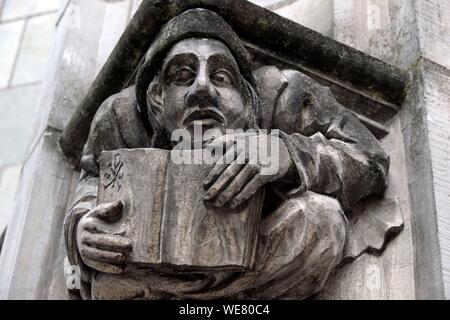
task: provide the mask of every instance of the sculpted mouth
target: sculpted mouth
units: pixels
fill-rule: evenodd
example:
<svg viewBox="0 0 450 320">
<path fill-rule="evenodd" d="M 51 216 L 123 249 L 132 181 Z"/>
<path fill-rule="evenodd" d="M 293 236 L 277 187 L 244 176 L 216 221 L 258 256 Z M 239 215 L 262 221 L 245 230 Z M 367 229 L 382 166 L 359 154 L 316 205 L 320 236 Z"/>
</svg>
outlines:
<svg viewBox="0 0 450 320">
<path fill-rule="evenodd" d="M 203 124 L 221 123 L 225 123 L 225 119 L 223 115 L 217 111 L 213 109 L 196 109 L 188 114 L 183 121 L 183 125 L 186 127 L 194 123 Z"/>
</svg>

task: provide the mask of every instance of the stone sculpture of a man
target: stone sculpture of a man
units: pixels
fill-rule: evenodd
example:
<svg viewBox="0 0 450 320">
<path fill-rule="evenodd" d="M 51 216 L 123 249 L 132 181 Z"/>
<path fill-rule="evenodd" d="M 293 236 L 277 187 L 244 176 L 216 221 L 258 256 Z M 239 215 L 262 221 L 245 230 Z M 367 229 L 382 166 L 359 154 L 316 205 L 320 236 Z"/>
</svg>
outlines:
<svg viewBox="0 0 450 320">
<path fill-rule="evenodd" d="M 149 50 L 145 61 L 139 70 L 135 86 L 126 89 L 104 102 L 95 117 L 81 163 L 82 172 L 74 203 L 66 218 L 65 232 L 70 263 L 82 267 L 82 297 L 98 299 L 152 299 L 175 298 L 203 299 L 220 298 L 307 298 L 321 290 L 331 272 L 341 261 L 346 238 L 346 212 L 363 199 L 382 194 L 386 186 L 389 159 L 374 136 L 354 116 L 337 102 L 329 90 L 298 71 L 284 70 L 271 66 L 253 70 L 251 56 L 228 24 L 214 12 L 196 8 L 179 15 L 165 25 Z M 223 272 L 180 275 L 143 269 L 130 273 L 122 272 L 133 244 L 126 234 L 108 234 L 98 223 L 112 221 L 122 214 L 122 204 L 118 202 L 97 206 L 98 160 L 102 151 L 126 148 L 174 148 L 169 138 L 175 129 L 193 130 L 194 125 L 206 128 L 213 128 L 225 133 L 225 129 L 279 129 L 280 135 L 268 139 L 279 139 L 280 169 L 270 175 L 260 175 L 261 168 L 254 164 L 217 164 L 205 183 L 205 200 L 215 206 L 227 208 L 239 205 L 264 186 L 266 191 L 255 269 L 244 273 Z M 250 135 L 225 136 L 228 140 L 251 139 Z"/>
</svg>

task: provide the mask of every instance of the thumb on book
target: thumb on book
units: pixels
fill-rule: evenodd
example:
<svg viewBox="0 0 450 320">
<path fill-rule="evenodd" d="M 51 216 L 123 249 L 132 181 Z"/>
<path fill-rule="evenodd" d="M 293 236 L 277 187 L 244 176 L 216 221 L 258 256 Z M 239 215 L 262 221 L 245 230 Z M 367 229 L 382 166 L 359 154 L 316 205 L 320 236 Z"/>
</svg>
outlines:
<svg viewBox="0 0 450 320">
<path fill-rule="evenodd" d="M 96 217 L 107 222 L 114 222 L 118 220 L 121 216 L 124 205 L 122 201 L 121 200 L 117 200 L 117 201 L 111 203 L 107 203 L 99 205 L 96 209 L 94 215 Z"/>
</svg>

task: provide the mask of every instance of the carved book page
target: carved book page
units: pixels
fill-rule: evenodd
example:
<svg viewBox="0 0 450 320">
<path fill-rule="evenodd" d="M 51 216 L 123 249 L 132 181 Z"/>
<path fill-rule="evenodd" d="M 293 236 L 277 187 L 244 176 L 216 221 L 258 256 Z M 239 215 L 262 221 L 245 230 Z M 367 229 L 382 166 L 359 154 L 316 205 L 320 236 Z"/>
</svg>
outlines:
<svg viewBox="0 0 450 320">
<path fill-rule="evenodd" d="M 157 149 L 121 150 L 102 152 L 100 163 L 99 203 L 112 202 L 120 199 L 125 203 L 124 214 L 120 221 L 109 226 L 120 230 L 125 224 L 126 236 L 133 240 L 133 249 L 130 260 L 139 266 L 169 269 L 175 271 L 243 271 L 253 268 L 263 200 L 263 192 L 259 192 L 243 206 L 234 210 L 207 207 L 203 199 L 204 192 L 203 181 L 214 166 L 210 164 L 176 164 L 171 160 L 170 151 Z M 183 151 L 195 157 L 201 155 L 202 150 Z"/>
</svg>

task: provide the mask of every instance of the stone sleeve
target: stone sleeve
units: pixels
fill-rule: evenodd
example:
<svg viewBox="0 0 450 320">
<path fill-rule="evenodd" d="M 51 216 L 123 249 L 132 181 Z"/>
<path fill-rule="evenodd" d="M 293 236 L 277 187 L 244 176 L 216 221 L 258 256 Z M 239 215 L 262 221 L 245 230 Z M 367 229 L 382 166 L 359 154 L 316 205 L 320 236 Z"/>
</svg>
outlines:
<svg viewBox="0 0 450 320">
<path fill-rule="evenodd" d="M 90 282 L 90 269 L 86 266 L 84 264 L 79 254 L 76 242 L 76 233 L 79 220 L 90 211 L 95 208 L 97 201 L 97 192 L 98 178 L 90 176 L 83 170 L 81 173 L 78 185 L 74 195 L 74 201 L 67 214 L 64 223 L 64 232 L 69 262 L 73 265 L 80 267 L 81 275 L 81 280 L 84 282 Z"/>
<path fill-rule="evenodd" d="M 343 107 L 337 102 L 328 88 L 321 86 L 308 77 L 296 71 L 282 71 L 289 84 L 279 98 L 275 112 L 274 121 L 274 127 L 281 130 L 282 139 L 286 142 L 297 170 L 299 183 L 296 189 L 289 191 L 294 194 L 308 190 L 337 198 L 345 209 L 349 209 L 359 201 L 369 196 L 382 194 L 387 186 L 387 175 L 389 167 L 389 158 L 377 140 L 363 124 L 348 110 Z"/>
</svg>

